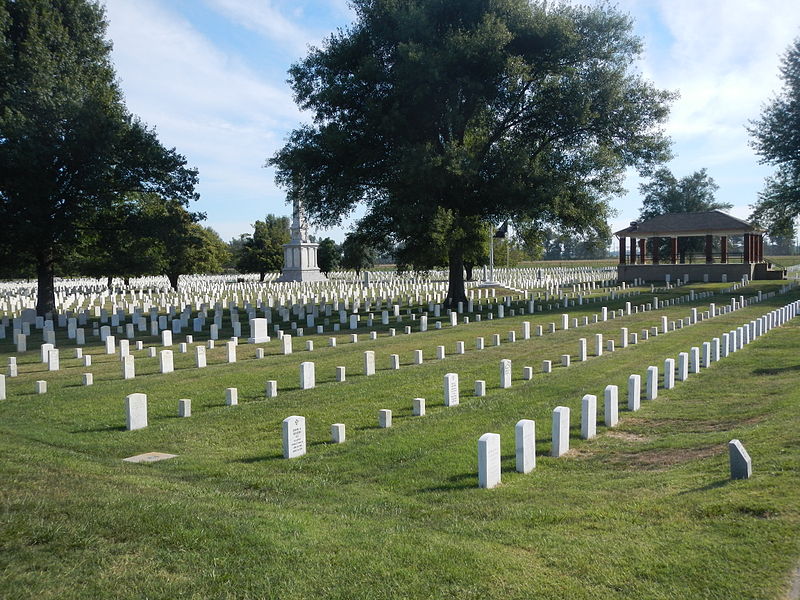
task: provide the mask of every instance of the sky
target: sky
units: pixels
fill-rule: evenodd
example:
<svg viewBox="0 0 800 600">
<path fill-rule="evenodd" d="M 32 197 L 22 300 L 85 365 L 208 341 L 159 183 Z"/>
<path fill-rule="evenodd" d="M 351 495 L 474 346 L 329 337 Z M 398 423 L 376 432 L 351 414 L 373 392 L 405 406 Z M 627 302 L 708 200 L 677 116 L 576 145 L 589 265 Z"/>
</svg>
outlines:
<svg viewBox="0 0 800 600">
<path fill-rule="evenodd" d="M 189 165 L 198 168 L 200 200 L 191 207 L 208 215 L 204 225 L 214 228 L 226 241 L 252 231 L 252 223 L 268 214 L 290 215 L 284 192 L 274 182 L 274 170 L 263 165 L 282 146 L 291 131 L 311 118 L 297 109 L 287 80 L 289 67 L 303 58 L 311 46 L 320 46 L 329 34 L 352 23 L 355 17 L 346 0 L 104 0 L 114 65 L 129 110 L 155 129 L 162 143 L 184 155 Z M 800 3 L 795 0 L 619 0 L 615 5 L 634 19 L 634 31 L 644 42 L 644 52 L 636 68 L 658 87 L 680 93 L 665 129 L 672 140 L 674 159 L 666 165 L 679 178 L 705 167 L 719 187 L 716 200 L 733 204 L 730 214 L 746 219 L 771 168 L 761 164 L 749 145 L 747 122 L 758 118 L 764 104 L 780 90 L 779 68 L 782 55 L 800 32 Z M 641 204 L 638 178 L 632 173 L 626 180 L 627 194 L 611 202 L 618 213 L 610 224 L 615 231 L 637 218 Z M 339 229 L 312 229 L 312 234 L 342 241 L 348 224 Z"/>
</svg>

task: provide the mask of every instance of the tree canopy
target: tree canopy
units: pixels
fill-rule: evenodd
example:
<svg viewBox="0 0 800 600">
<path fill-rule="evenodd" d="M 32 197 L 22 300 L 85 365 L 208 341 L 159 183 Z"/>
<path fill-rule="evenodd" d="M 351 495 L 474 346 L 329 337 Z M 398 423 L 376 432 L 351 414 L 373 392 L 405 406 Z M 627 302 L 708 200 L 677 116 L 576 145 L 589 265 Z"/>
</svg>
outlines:
<svg viewBox="0 0 800 600">
<path fill-rule="evenodd" d="M 175 150 L 166 150 L 159 142 L 155 133 L 126 111 L 110 60 L 110 43 L 106 41 L 103 9 L 96 3 L 85 0 L 53 0 L 29 1 L 0 0 L 0 196 L 0 220 L 4 228 L 0 250 L 0 259 L 21 269 L 34 264 L 39 282 L 37 311 L 41 314 L 54 311 L 54 271 L 71 260 L 87 231 L 108 228 L 119 219 L 108 216 L 124 208 L 132 193 L 151 193 L 184 205 L 196 197 L 194 190 L 198 175 Z"/>
<path fill-rule="evenodd" d="M 332 238 L 327 237 L 319 242 L 318 255 L 318 265 L 321 272 L 327 277 L 330 272 L 339 268 L 342 260 L 342 251 L 341 246 L 337 244 Z"/>
<path fill-rule="evenodd" d="M 646 220 L 663 214 L 701 212 L 731 208 L 733 204 L 716 201 L 715 196 L 718 186 L 707 173 L 706 169 L 702 169 L 680 179 L 676 178 L 668 168 L 660 168 L 652 174 L 650 181 L 640 184 L 639 189 L 643 197 L 640 218 Z"/>
<path fill-rule="evenodd" d="M 767 179 L 765 187 L 754 206 L 753 221 L 768 228 L 770 235 L 776 237 L 793 237 L 795 230 L 795 220 L 800 213 L 800 127 L 800 38 L 797 38 L 783 57 L 780 72 L 784 87 L 772 100 L 763 107 L 761 117 L 750 123 L 751 145 L 761 157 L 760 162 L 777 168 L 775 174 Z"/>
<path fill-rule="evenodd" d="M 370 268 L 374 266 L 377 255 L 375 248 L 357 232 L 348 234 L 342 244 L 342 257 L 340 261 L 341 268 L 355 270 L 357 275 L 360 275 L 361 270 Z"/>
<path fill-rule="evenodd" d="M 668 168 L 660 168 L 653 173 L 649 182 L 641 184 L 639 188 L 643 198 L 640 219 L 645 220 L 664 214 L 700 212 L 729 209 L 733 204 L 716 201 L 715 196 L 718 186 L 704 168 L 680 179 L 676 178 Z M 695 253 L 703 251 L 705 242 L 701 237 L 680 237 L 678 248 L 682 261 L 686 260 L 686 253 Z M 659 252 L 664 256 L 668 255 L 670 248 L 668 240 L 665 238 L 654 242 L 659 244 Z M 714 243 L 719 245 L 720 239 L 716 238 Z"/>
<path fill-rule="evenodd" d="M 417 0 L 354 0 L 355 24 L 334 34 L 289 71 L 298 106 L 313 113 L 314 124 L 294 130 L 285 146 L 268 163 L 278 168 L 276 178 L 292 198 L 302 195 L 308 217 L 322 225 L 336 225 L 360 203 L 367 207 L 358 229 L 373 238 L 408 245 L 439 211 L 448 214 L 447 248 L 450 273 L 449 303 L 464 301 L 463 264 L 465 252 L 482 225 L 512 219 L 584 232 L 603 227 L 609 212 L 607 198 L 620 192 L 625 167 L 635 165 L 645 170 L 668 155 L 668 143 L 660 130 L 671 94 L 655 89 L 630 69 L 642 48 L 631 32 L 631 20 L 608 6 L 584 7 L 524 0 Z"/>
<path fill-rule="evenodd" d="M 291 222 L 287 216 L 279 217 L 270 213 L 263 221 L 257 220 L 253 225 L 253 234 L 246 234 L 239 258 L 237 262 L 237 269 L 241 272 L 252 272 L 259 273 L 262 283 L 267 272 L 281 271 L 284 263 L 284 252 L 283 245 L 289 243 L 290 239 L 289 227 Z"/>
</svg>

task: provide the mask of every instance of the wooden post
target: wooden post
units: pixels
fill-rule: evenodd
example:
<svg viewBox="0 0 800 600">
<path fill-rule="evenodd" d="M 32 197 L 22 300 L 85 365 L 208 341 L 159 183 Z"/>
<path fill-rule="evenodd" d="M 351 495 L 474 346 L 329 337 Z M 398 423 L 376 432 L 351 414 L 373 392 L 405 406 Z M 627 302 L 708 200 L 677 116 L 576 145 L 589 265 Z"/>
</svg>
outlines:
<svg viewBox="0 0 800 600">
<path fill-rule="evenodd" d="M 710 233 L 705 236 L 705 253 L 706 263 L 709 264 L 713 263 L 713 237 Z"/>
<path fill-rule="evenodd" d="M 639 250 L 640 264 L 646 264 L 646 238 L 642 238 L 638 240 Z"/>
<path fill-rule="evenodd" d="M 626 237 L 619 237 L 619 264 L 626 264 Z"/>
<path fill-rule="evenodd" d="M 671 244 L 671 264 L 677 264 L 678 254 L 678 240 L 677 236 L 670 238 Z"/>
<path fill-rule="evenodd" d="M 743 250 L 744 252 L 743 263 L 751 263 L 751 253 L 752 245 L 751 236 L 749 233 L 745 233 L 744 236 Z"/>
<path fill-rule="evenodd" d="M 630 237 L 630 264 L 635 265 L 636 263 L 636 247 L 637 241 L 635 237 Z"/>
</svg>

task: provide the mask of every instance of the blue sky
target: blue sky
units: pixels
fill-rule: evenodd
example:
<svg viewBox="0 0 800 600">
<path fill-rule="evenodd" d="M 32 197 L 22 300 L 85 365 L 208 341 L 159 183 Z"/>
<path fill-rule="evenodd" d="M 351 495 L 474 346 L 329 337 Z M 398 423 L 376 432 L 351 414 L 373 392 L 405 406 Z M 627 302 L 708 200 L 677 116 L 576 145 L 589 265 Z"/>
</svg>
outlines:
<svg viewBox="0 0 800 600">
<path fill-rule="evenodd" d="M 192 208 L 207 213 L 207 221 L 226 241 L 251 230 L 251 223 L 269 213 L 290 214 L 283 191 L 274 185 L 272 170 L 264 167 L 265 160 L 281 147 L 288 133 L 308 118 L 295 107 L 287 80 L 289 66 L 303 57 L 310 45 L 319 45 L 329 33 L 352 22 L 353 16 L 346 0 L 105 0 L 115 66 L 129 109 L 157 131 L 162 142 L 185 155 L 190 165 L 199 168 L 201 200 Z M 674 159 L 667 165 L 679 178 L 705 167 L 720 187 L 716 199 L 734 204 L 732 214 L 744 219 L 771 169 L 761 165 L 749 146 L 745 126 L 780 87 L 778 72 L 780 57 L 800 32 L 800 3 L 795 0 L 620 0 L 616 5 L 634 18 L 636 31 L 646 46 L 638 69 L 658 87 L 680 92 L 666 128 L 673 141 Z M 611 224 L 615 231 L 637 217 L 641 205 L 637 179 L 631 175 L 626 184 L 629 193 L 613 203 L 619 214 Z M 343 229 L 315 231 L 342 241 Z"/>
</svg>

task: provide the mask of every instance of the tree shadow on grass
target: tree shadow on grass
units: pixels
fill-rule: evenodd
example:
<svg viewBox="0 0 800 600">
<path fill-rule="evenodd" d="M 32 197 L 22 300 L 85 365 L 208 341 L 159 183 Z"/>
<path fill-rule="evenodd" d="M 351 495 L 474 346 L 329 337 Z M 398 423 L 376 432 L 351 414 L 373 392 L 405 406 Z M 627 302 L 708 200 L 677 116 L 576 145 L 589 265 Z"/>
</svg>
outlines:
<svg viewBox="0 0 800 600">
<path fill-rule="evenodd" d="M 446 483 L 436 486 L 425 488 L 421 488 L 419 492 L 445 492 L 450 491 L 471 489 L 477 487 L 477 473 L 471 472 L 454 475 L 447 478 Z"/>
<path fill-rule="evenodd" d="M 96 433 L 111 432 L 126 431 L 126 425 L 108 425 L 99 427 L 86 429 L 79 429 L 71 431 L 70 433 Z"/>
<path fill-rule="evenodd" d="M 681 492 L 677 495 L 684 495 L 716 489 L 723 487 L 729 483 L 732 479 L 727 478 L 725 479 L 719 480 L 700 487 L 687 490 Z"/>
<path fill-rule="evenodd" d="M 778 368 L 762 368 L 754 369 L 753 372 L 754 375 L 777 375 L 794 371 L 800 370 L 800 365 L 794 365 L 786 367 Z"/>
<path fill-rule="evenodd" d="M 235 459 L 227 462 L 235 463 L 251 464 L 275 460 L 284 460 L 283 453 L 276 453 L 268 455 L 247 457 L 248 458 Z"/>
</svg>

